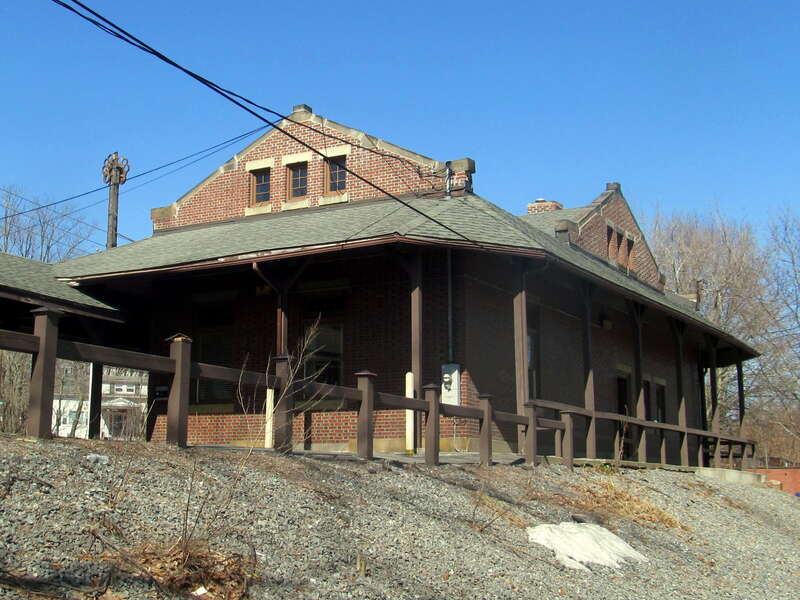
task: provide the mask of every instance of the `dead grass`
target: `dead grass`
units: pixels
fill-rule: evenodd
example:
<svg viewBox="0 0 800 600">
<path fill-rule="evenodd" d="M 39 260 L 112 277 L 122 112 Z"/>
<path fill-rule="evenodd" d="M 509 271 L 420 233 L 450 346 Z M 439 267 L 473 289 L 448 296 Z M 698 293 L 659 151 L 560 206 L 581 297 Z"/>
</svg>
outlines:
<svg viewBox="0 0 800 600">
<path fill-rule="evenodd" d="M 576 505 L 583 510 L 620 518 L 626 519 L 646 527 L 655 527 L 660 526 L 681 529 L 688 531 L 688 527 L 679 521 L 675 517 L 653 504 L 647 499 L 623 489 L 611 481 L 601 481 L 594 487 L 574 487 L 575 491 L 579 494 L 575 500 Z"/>
<path fill-rule="evenodd" d="M 158 543 L 144 543 L 129 549 L 123 549 L 95 531 L 91 534 L 104 546 L 103 559 L 111 562 L 120 570 L 151 580 L 159 590 L 188 595 L 202 587 L 208 591 L 201 596 L 207 600 L 240 600 L 247 597 L 249 583 L 255 575 L 255 562 L 236 553 L 224 554 L 214 550 L 206 543 L 197 540 L 186 546 L 178 542 L 170 546 Z"/>
<path fill-rule="evenodd" d="M 473 517 L 470 522 L 471 526 L 479 531 L 483 531 L 499 519 L 502 519 L 512 526 L 523 529 L 532 526 L 533 522 L 514 513 L 515 505 L 491 497 L 482 492 L 472 492 L 474 506 Z M 478 508 L 484 509 L 489 513 L 489 517 L 485 522 L 479 523 L 476 517 Z"/>
</svg>

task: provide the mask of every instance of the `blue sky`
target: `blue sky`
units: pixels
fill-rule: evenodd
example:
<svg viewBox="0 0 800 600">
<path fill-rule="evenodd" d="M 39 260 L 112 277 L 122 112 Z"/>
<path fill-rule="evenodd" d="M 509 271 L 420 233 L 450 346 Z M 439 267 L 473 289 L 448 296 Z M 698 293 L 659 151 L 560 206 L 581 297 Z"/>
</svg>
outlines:
<svg viewBox="0 0 800 600">
<path fill-rule="evenodd" d="M 279 4 L 242 0 L 237 3 L 88 0 L 90 5 L 185 65 L 280 112 L 305 102 L 318 113 L 443 161 L 468 156 L 476 159 L 475 191 L 514 213 L 523 213 L 526 203 L 540 196 L 572 206 L 590 202 L 608 181 L 617 181 L 641 218 L 656 210 L 719 208 L 761 226 L 769 215 L 795 203 L 800 153 L 800 4 L 723 2 L 454 2 L 393 4 L 369 2 Z M 0 3 L 0 39 L 3 43 L 0 146 L 0 186 L 13 185 L 39 200 L 54 200 L 102 185 L 99 170 L 106 155 L 116 149 L 130 160 L 134 174 L 257 127 L 260 122 L 166 65 L 109 37 L 47 0 Z M 120 231 L 137 238 L 150 234 L 149 208 L 170 203 L 236 151 L 231 149 L 121 197 Z M 81 214 L 94 223 L 105 224 L 103 204 Z M 73 202 L 75 208 L 101 199 L 101 193 Z"/>
</svg>

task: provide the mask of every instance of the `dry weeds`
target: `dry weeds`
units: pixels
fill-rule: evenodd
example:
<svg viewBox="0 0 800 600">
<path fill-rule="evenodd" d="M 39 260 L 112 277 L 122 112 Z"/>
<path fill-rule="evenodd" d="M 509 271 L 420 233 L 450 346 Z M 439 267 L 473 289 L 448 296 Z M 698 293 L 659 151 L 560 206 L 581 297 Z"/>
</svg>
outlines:
<svg viewBox="0 0 800 600">
<path fill-rule="evenodd" d="M 669 528 L 682 529 L 688 531 L 688 527 L 683 524 L 670 514 L 653 504 L 645 498 L 634 494 L 617 486 L 612 480 L 598 482 L 600 483 L 594 487 L 573 487 L 579 494 L 575 501 L 576 505 L 583 510 L 629 520 L 643 526 L 650 527 L 663 526 Z"/>
</svg>

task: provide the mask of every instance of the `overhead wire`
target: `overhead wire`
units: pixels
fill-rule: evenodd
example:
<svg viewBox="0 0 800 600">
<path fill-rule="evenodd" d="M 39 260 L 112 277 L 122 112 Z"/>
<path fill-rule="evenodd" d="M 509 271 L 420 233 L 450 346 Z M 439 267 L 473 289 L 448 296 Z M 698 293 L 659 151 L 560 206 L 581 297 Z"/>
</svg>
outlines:
<svg viewBox="0 0 800 600">
<path fill-rule="evenodd" d="M 202 154 L 204 154 L 201 158 L 185 165 L 188 166 L 197 162 L 202 159 L 226 148 L 233 144 L 246 138 L 260 131 L 267 129 L 267 126 L 261 126 L 233 137 L 206 148 L 126 178 L 130 181 L 158 171 Z M 108 185 L 104 185 L 72 196 L 48 203 L 29 209 L 0 217 L 0 221 L 6 220 L 11 218 L 54 206 L 89 195 L 108 188 Z M 77 212 L 98 204 L 99 202 L 78 209 L 70 213 Z M 177 171 L 181 169 L 175 169 L 169 173 Z M 137 189 L 145 184 L 133 188 Z M 152 179 L 151 182 L 161 178 Z"/>
<path fill-rule="evenodd" d="M 247 106 L 243 101 L 262 110 L 267 110 L 272 114 L 280 114 L 271 109 L 267 109 L 213 82 L 183 66 L 154 48 L 78 0 L 70 0 L 75 4 L 95 17 L 94 19 L 70 6 L 61 0 L 51 0 L 51 1 L 93 24 L 103 31 L 153 56 L 179 70 L 248 113 L 255 117 L 327 161 L 328 157 L 311 145 L 281 127 L 276 123 Z M 403 205 L 410 210 L 470 243 L 479 247 L 481 245 L 455 229 L 433 217 L 388 191 L 346 166 L 341 166 L 343 170 L 387 197 Z M 242 102 L 236 97 L 243 98 Z M 102 20 L 100 24 L 96 19 Z"/>
</svg>

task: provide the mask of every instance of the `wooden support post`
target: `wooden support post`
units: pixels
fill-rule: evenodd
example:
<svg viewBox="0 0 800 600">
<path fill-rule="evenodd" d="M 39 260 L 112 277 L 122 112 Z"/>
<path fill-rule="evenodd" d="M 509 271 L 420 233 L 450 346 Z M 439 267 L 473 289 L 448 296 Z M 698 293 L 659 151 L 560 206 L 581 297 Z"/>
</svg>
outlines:
<svg viewBox="0 0 800 600">
<path fill-rule="evenodd" d="M 276 295 L 276 354 L 283 356 L 288 354 L 288 292 L 285 290 L 279 290 Z"/>
<path fill-rule="evenodd" d="M 660 462 L 663 466 L 667 464 L 667 458 L 666 435 L 666 430 L 659 430 L 659 436 L 660 458 Z"/>
<path fill-rule="evenodd" d="M 746 410 L 745 401 L 744 381 L 742 360 L 740 358 L 736 363 L 737 382 L 739 429 L 739 435 L 742 436 L 742 428 Z"/>
<path fill-rule="evenodd" d="M 633 336 L 634 358 L 634 391 L 636 395 L 636 417 L 645 421 L 647 417 L 642 370 L 643 356 L 642 325 L 644 306 L 632 301 L 629 304 Z M 636 426 L 633 428 L 635 445 L 637 449 L 637 461 L 642 462 L 647 462 L 647 432 L 643 427 Z"/>
<path fill-rule="evenodd" d="M 705 467 L 705 437 L 698 435 L 697 438 L 697 467 Z"/>
<path fill-rule="evenodd" d="M 728 440 L 727 446 L 728 444 L 728 468 L 731 469 L 733 468 L 734 460 L 734 446 L 733 442 L 729 441 Z"/>
<path fill-rule="evenodd" d="M 492 431 L 493 415 L 492 396 L 487 394 L 481 394 L 479 397 L 482 414 L 482 418 L 480 426 L 480 464 L 483 466 L 491 466 L 492 462 Z"/>
<path fill-rule="evenodd" d="M 288 355 L 288 294 L 308 265 L 311 260 L 307 258 L 286 269 L 277 268 L 269 273 L 265 273 L 261 268 L 260 263 L 252 262 L 252 269 L 276 294 L 276 353 L 280 356 Z"/>
<path fill-rule="evenodd" d="M 584 408 L 592 413 L 587 419 L 586 442 L 586 457 L 590 459 L 597 459 L 597 442 L 596 419 L 594 415 L 596 410 L 595 387 L 592 352 L 592 298 L 594 287 L 586 282 L 582 287 L 583 310 L 582 315 L 582 340 L 584 383 Z"/>
<path fill-rule="evenodd" d="M 623 453 L 623 446 L 624 442 L 623 437 L 623 423 L 616 421 L 618 422 L 614 422 L 613 453 L 613 460 L 621 460 Z"/>
<path fill-rule="evenodd" d="M 88 422 L 88 437 L 91 439 L 98 439 L 101 433 L 102 387 L 103 371 L 104 367 L 102 363 L 94 362 L 90 364 L 90 380 L 89 399 Z"/>
<path fill-rule="evenodd" d="M 411 354 L 412 362 L 411 369 L 414 381 L 414 394 L 415 398 L 421 399 L 423 394 L 421 380 L 422 382 L 422 257 L 421 252 L 417 252 L 412 263 L 410 274 L 411 278 L 410 289 L 411 317 Z M 418 449 L 421 444 L 421 416 L 418 411 L 414 411 L 414 450 Z"/>
<path fill-rule="evenodd" d="M 167 443 L 183 447 L 187 447 L 188 427 L 188 412 L 191 377 L 191 349 L 192 339 L 182 334 L 178 334 L 169 339 L 170 343 L 170 356 L 175 362 L 175 371 L 173 375 L 168 398 L 167 415 Z"/>
<path fill-rule="evenodd" d="M 526 462 L 535 467 L 538 450 L 537 421 L 537 408 L 533 401 L 529 400 L 526 404 L 528 423 L 526 430 L 525 445 L 525 454 Z"/>
<path fill-rule="evenodd" d="M 368 371 L 361 371 L 356 373 L 357 383 L 357 387 L 361 394 L 361 402 L 358 415 L 357 436 L 357 453 L 360 458 L 365 459 L 373 459 L 374 421 L 375 387 L 375 381 L 376 375 Z"/>
<path fill-rule="evenodd" d="M 718 340 L 712 336 L 707 336 L 710 383 L 711 403 L 711 431 L 714 433 L 720 433 L 720 418 L 718 402 L 718 393 L 717 352 Z M 721 467 L 721 445 L 717 437 L 714 444 L 714 467 Z"/>
<path fill-rule="evenodd" d="M 284 355 L 275 357 L 275 375 L 278 380 L 277 384 L 276 403 L 273 419 L 273 442 L 275 450 L 282 453 L 290 453 L 293 449 L 292 431 L 293 427 L 293 414 L 295 403 L 295 382 L 290 381 L 290 356 Z"/>
<path fill-rule="evenodd" d="M 678 412 L 678 426 L 684 429 L 688 427 L 688 412 L 685 389 L 684 366 L 684 343 L 686 324 L 681 321 L 670 319 L 670 325 L 673 336 L 675 355 L 676 397 Z M 688 435 L 684 432 L 680 432 L 680 464 L 683 466 L 689 466 L 689 456 Z"/>
<path fill-rule="evenodd" d="M 573 413 L 561 411 L 561 420 L 565 427 L 564 431 L 562 455 L 563 459 L 563 464 L 570 469 L 573 469 L 574 457 L 574 418 Z"/>
<path fill-rule="evenodd" d="M 515 369 L 516 411 L 518 415 L 525 415 L 525 405 L 531 398 L 531 391 L 529 387 L 529 360 L 528 337 L 527 304 L 527 276 L 524 263 L 520 259 L 517 264 L 516 283 L 513 300 L 513 318 Z M 525 446 L 525 426 L 519 425 L 517 429 L 518 450 L 522 450 Z"/>
<path fill-rule="evenodd" d="M 434 466 L 439 463 L 440 445 L 440 417 L 439 386 L 435 384 L 429 384 L 424 387 L 424 395 L 428 408 L 426 420 L 425 445 L 425 460 L 427 465 Z"/>
<path fill-rule="evenodd" d="M 38 348 L 32 359 L 32 372 L 29 390 L 29 401 L 26 422 L 26 432 L 29 437 L 42 438 L 52 438 L 52 410 L 55 379 L 59 321 L 63 313 L 56 310 L 45 308 L 39 308 L 32 311 L 34 315 L 34 334 L 38 339 Z"/>
<path fill-rule="evenodd" d="M 554 451 L 556 457 L 563 457 L 563 433 L 561 429 L 554 429 Z"/>
</svg>

